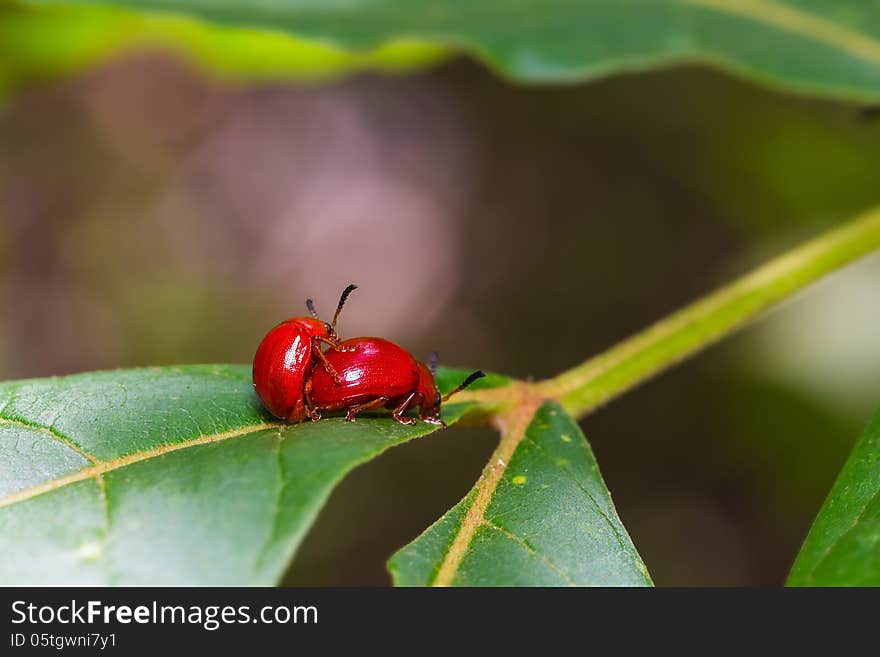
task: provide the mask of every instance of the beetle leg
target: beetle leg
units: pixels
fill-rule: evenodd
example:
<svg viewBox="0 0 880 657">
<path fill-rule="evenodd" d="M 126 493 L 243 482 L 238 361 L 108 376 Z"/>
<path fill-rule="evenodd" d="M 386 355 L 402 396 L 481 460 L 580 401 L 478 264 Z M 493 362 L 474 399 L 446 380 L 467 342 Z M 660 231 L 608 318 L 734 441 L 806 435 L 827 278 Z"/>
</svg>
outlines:
<svg viewBox="0 0 880 657">
<path fill-rule="evenodd" d="M 327 359 L 324 353 L 320 349 L 318 345 L 314 345 L 314 350 L 322 364 L 324 368 L 336 384 L 338 385 L 342 384 L 342 379 Z"/>
<path fill-rule="evenodd" d="M 355 421 L 357 413 L 384 405 L 389 400 L 384 395 L 371 401 L 349 407 L 346 414 L 346 420 L 353 422 Z"/>
<path fill-rule="evenodd" d="M 405 425 L 413 425 L 417 422 L 415 418 L 409 418 L 402 415 L 407 409 L 416 395 L 416 392 L 412 392 L 392 413 L 392 418 L 398 422 Z"/>
<path fill-rule="evenodd" d="M 319 342 L 322 342 L 326 344 L 336 351 L 345 352 L 352 352 L 356 351 L 358 347 L 353 345 L 351 346 L 342 346 L 339 342 L 326 337 L 321 336 L 316 338 Z"/>
<path fill-rule="evenodd" d="M 426 415 L 424 407 L 424 398 L 420 393 L 420 406 L 419 419 L 427 423 L 439 426 L 443 428 L 447 428 L 447 424 L 441 419 L 440 415 L 439 408 L 435 408 L 435 415 Z"/>
<path fill-rule="evenodd" d="M 432 416 L 422 417 L 420 418 L 427 423 L 428 423 L 440 426 L 443 428 L 447 428 L 447 425 L 441 418 Z"/>
<path fill-rule="evenodd" d="M 310 378 L 304 387 L 304 397 L 305 405 L 308 411 L 309 416 L 312 421 L 317 421 L 321 419 L 321 414 L 314 406 L 310 398 L 311 380 Z"/>
</svg>

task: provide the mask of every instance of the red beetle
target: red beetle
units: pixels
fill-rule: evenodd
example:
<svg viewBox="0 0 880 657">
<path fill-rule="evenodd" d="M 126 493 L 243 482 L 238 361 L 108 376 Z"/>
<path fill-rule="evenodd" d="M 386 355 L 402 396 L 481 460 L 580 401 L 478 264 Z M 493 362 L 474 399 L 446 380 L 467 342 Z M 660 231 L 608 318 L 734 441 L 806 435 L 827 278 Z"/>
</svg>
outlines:
<svg viewBox="0 0 880 657">
<path fill-rule="evenodd" d="M 432 356 L 430 367 L 419 361 L 398 345 L 380 338 L 364 337 L 339 342 L 340 350 L 326 352 L 327 360 L 338 375 L 338 380 L 322 368 L 315 368 L 310 381 L 306 383 L 306 392 L 315 412 L 312 419 L 319 419 L 319 411 L 346 410 L 346 419 L 353 422 L 360 411 L 382 407 L 393 409 L 392 417 L 401 424 L 414 425 L 417 419 L 403 416 L 408 409 L 419 407 L 419 418 L 430 423 L 446 426 L 440 417 L 440 404 L 451 396 L 485 375 L 482 371 L 473 372 L 454 390 L 441 397 L 435 383 L 436 355 Z"/>
<path fill-rule="evenodd" d="M 253 380 L 256 391 L 264 405 L 272 414 L 281 419 L 297 422 L 312 414 L 309 401 L 305 396 L 305 383 L 311 376 L 317 362 L 321 362 L 324 368 L 318 368 L 333 380 L 340 380 L 321 348 L 324 343 L 332 349 L 341 349 L 335 329 L 339 314 L 349 295 L 357 286 L 352 284 L 347 286 L 342 293 L 331 323 L 324 322 L 319 319 L 311 299 L 307 299 L 307 306 L 313 317 L 297 317 L 288 319 L 274 327 L 264 338 L 258 348 L 253 361 Z"/>
</svg>

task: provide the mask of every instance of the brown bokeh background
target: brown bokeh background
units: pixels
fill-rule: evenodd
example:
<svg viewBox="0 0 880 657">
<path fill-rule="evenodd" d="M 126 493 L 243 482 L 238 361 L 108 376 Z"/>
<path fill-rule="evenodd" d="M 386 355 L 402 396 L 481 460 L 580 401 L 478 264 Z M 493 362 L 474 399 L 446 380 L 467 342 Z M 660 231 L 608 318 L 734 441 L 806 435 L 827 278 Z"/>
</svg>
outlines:
<svg viewBox="0 0 880 657">
<path fill-rule="evenodd" d="M 769 257 L 879 200 L 880 124 L 852 105 L 781 95 L 706 69 L 681 68 L 572 86 L 516 87 L 464 59 L 409 77 L 360 76 L 321 85 L 229 86 L 208 79 L 168 56 L 147 53 L 125 57 L 70 79 L 37 85 L 8 99 L 0 112 L 0 379 L 66 374 L 84 370 L 191 362 L 248 362 L 262 335 L 281 318 L 302 313 L 307 295 L 328 312 L 346 282 L 360 284 L 341 321 L 343 335 L 385 335 L 423 357 L 436 348 L 445 363 L 540 379 L 571 366 Z M 780 585 L 813 516 L 880 395 L 880 259 L 873 257 L 827 280 L 753 327 L 582 421 L 622 517 L 657 583 L 663 585 Z M 494 445 L 492 432 L 457 427 L 397 449 L 356 471 L 336 490 L 285 580 L 297 584 L 386 584 L 384 560 L 454 504 L 471 486 Z"/>
</svg>

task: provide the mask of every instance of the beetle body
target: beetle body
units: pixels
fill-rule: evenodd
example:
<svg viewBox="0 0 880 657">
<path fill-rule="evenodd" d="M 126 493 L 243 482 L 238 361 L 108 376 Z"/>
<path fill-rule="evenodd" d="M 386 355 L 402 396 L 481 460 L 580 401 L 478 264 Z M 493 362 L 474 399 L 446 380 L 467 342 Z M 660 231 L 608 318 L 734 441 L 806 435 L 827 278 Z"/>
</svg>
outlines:
<svg viewBox="0 0 880 657">
<path fill-rule="evenodd" d="M 392 409 L 392 417 L 401 424 L 416 424 L 416 418 L 403 416 L 408 410 L 419 408 L 419 419 L 430 423 L 443 425 L 440 415 L 441 398 L 430 368 L 416 359 L 401 347 L 387 340 L 373 337 L 364 337 L 341 341 L 339 351 L 328 351 L 326 355 L 328 361 L 338 376 L 337 381 L 324 369 L 316 367 L 313 371 L 311 380 L 306 384 L 306 393 L 316 412 L 346 410 L 346 418 L 352 422 L 360 411 L 381 408 Z M 483 372 L 475 372 L 456 392 L 481 376 Z"/>
<path fill-rule="evenodd" d="M 349 284 L 343 292 L 331 323 L 319 321 L 311 299 L 307 300 L 307 305 L 313 317 L 295 317 L 282 322 L 269 331 L 258 347 L 253 362 L 253 381 L 255 389 L 264 406 L 277 418 L 294 422 L 300 422 L 313 412 L 305 395 L 305 385 L 312 375 L 319 361 L 327 374 L 334 380 L 338 380 L 337 374 L 329 364 L 321 348 L 325 343 L 332 349 L 338 349 L 339 345 L 335 327 L 339 313 L 349 294 L 357 287 Z"/>
<path fill-rule="evenodd" d="M 253 363 L 253 379 L 256 391 L 266 408 L 276 417 L 295 422 L 303 420 L 308 414 L 304 396 L 304 386 L 310 376 L 319 357 L 316 353 L 320 348 L 318 340 L 330 337 L 326 325 L 318 320 L 303 317 L 290 319 L 279 324 L 268 333 L 258 347 Z"/>
</svg>

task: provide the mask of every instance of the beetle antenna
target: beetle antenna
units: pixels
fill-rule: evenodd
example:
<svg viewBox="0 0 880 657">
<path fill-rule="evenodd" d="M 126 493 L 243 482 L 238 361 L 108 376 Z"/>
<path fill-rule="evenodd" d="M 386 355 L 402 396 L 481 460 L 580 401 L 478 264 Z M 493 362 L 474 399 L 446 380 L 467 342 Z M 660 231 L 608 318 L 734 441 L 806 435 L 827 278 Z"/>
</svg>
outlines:
<svg viewBox="0 0 880 657">
<path fill-rule="evenodd" d="M 331 324 L 331 328 L 335 328 L 339 315 L 343 307 L 346 302 L 348 297 L 358 286 L 354 284 L 349 284 L 343 291 L 340 297 L 338 305 L 333 317 Z"/>
<path fill-rule="evenodd" d="M 469 386 L 477 380 L 486 376 L 485 372 L 478 370 L 469 375 L 460 385 L 442 397 L 442 401 L 447 401 L 452 396 Z"/>
<path fill-rule="evenodd" d="M 432 351 L 430 355 L 428 366 L 430 372 L 432 377 L 436 377 L 436 373 L 438 362 L 439 355 L 436 351 Z"/>
<path fill-rule="evenodd" d="M 319 319 L 318 315 L 316 311 L 314 303 L 312 299 L 308 298 L 306 301 L 306 305 L 310 313 L 315 319 Z"/>
</svg>

